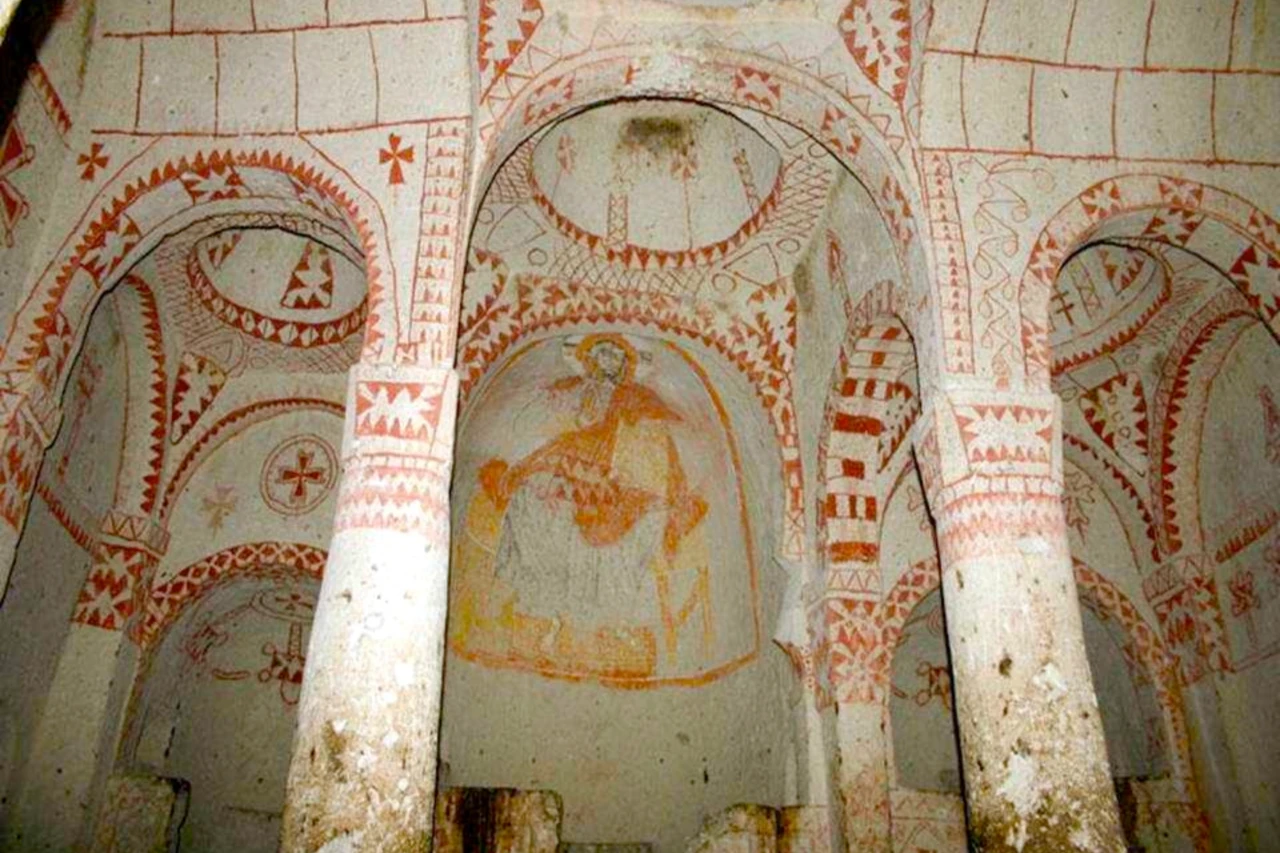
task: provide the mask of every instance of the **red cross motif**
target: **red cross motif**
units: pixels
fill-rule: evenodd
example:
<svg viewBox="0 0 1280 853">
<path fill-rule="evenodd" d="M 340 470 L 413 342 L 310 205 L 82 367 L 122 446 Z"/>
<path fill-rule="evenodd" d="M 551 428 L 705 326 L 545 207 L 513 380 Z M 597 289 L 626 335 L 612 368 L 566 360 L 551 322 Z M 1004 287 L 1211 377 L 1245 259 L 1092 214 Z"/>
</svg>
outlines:
<svg viewBox="0 0 1280 853">
<path fill-rule="evenodd" d="M 414 162 L 415 153 L 413 145 L 401 148 L 402 141 L 401 137 L 393 133 L 388 136 L 389 148 L 379 149 L 379 164 L 390 164 L 389 185 L 403 184 L 405 182 L 403 170 L 403 164 L 410 164 Z"/>
<path fill-rule="evenodd" d="M 82 181 L 93 181 L 99 168 L 104 170 L 108 167 L 110 159 L 107 155 L 103 154 L 103 145 L 98 142 L 93 142 L 89 151 L 80 155 L 77 159 L 77 164 L 83 168 L 80 176 Z"/>
<path fill-rule="evenodd" d="M 324 467 L 311 467 L 315 458 L 316 452 L 298 449 L 295 467 L 284 467 L 280 470 L 277 481 L 281 485 L 291 486 L 289 498 L 294 505 L 302 505 L 307 503 L 309 484 L 324 484 L 328 478 L 328 469 Z"/>
</svg>

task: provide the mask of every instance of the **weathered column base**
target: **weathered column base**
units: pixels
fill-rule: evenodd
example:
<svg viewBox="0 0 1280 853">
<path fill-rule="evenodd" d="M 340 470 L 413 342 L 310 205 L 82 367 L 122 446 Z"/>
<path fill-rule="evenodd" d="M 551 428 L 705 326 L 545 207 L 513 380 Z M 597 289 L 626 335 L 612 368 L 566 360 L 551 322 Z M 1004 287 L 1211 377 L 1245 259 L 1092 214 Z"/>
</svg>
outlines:
<svg viewBox="0 0 1280 853">
<path fill-rule="evenodd" d="M 552 791 L 525 791 L 513 789 L 454 788 L 440 792 L 436 806 L 433 853 L 463 853 L 480 850 L 496 853 L 556 853 L 561 848 L 560 831 L 564 805 L 559 795 Z"/>
<path fill-rule="evenodd" d="M 392 531 L 353 530 L 340 532 L 333 540 L 315 619 L 288 784 L 282 849 L 294 853 L 339 850 L 382 851 L 426 851 L 430 847 L 447 588 L 447 558 L 420 536 Z"/>
<path fill-rule="evenodd" d="M 971 849 L 979 851 L 1080 851 L 1120 853 L 1126 849 L 1086 652 L 1061 503 L 1061 455 L 1058 400 L 1052 395 L 958 390 L 936 398 L 922 423 L 919 456 L 940 545 L 943 591 L 962 754 Z"/>
<path fill-rule="evenodd" d="M 448 485 L 457 384 L 453 371 L 360 365 L 351 372 L 339 511 L 312 630 L 287 790 L 282 849 L 288 853 L 327 851 L 406 853 L 431 849 L 448 578 Z"/>
<path fill-rule="evenodd" d="M 891 848 L 889 796 L 889 772 L 886 749 L 886 707 L 883 701 L 872 697 L 866 697 L 866 701 L 843 702 L 838 707 L 836 725 L 840 756 L 839 776 L 842 829 L 849 849 L 871 853 L 887 853 Z"/>
</svg>

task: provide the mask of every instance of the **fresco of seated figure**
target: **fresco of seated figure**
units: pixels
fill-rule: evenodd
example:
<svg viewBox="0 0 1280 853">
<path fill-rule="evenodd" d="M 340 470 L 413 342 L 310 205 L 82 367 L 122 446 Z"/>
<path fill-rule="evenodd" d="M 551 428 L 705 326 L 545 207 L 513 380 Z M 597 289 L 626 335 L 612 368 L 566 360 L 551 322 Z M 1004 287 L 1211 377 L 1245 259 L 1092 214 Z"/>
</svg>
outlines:
<svg viewBox="0 0 1280 853">
<path fill-rule="evenodd" d="M 468 438 L 475 473 L 459 471 L 472 490 L 461 534 L 455 541 L 455 574 L 450 644 L 454 652 L 485 663 L 532 670 L 556 677 L 587 678 L 632 686 L 709 677 L 755 653 L 756 636 L 739 625 L 754 625 L 754 576 L 739 493 L 706 488 L 737 476 L 726 422 L 717 448 L 700 425 L 715 422 L 715 401 L 679 357 L 661 347 L 662 373 L 648 364 L 653 358 L 619 334 L 597 334 L 562 343 L 558 354 L 544 344 L 540 357 L 553 356 L 569 374 L 520 392 L 514 379 L 528 368 L 517 363 L 497 378 L 479 408 L 501 403 L 516 423 L 505 435 L 524 446 L 486 455 L 489 436 Z M 709 539 L 736 536 L 739 559 L 711 566 Z M 691 403 L 712 410 L 685 415 Z M 718 624 L 717 611 L 730 613 L 725 625 Z"/>
</svg>

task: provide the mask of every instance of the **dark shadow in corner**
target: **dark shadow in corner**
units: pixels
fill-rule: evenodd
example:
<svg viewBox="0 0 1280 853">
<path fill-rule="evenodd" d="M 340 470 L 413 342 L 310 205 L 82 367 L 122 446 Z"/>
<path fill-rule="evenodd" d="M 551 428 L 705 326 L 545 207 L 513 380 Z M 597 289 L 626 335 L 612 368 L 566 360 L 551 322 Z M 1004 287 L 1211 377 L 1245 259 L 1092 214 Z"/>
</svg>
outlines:
<svg viewBox="0 0 1280 853">
<path fill-rule="evenodd" d="M 36 61 L 39 50 L 66 0 L 23 0 L 19 5 L 0 46 L 0 129 L 9 125 L 30 68 Z"/>
</svg>

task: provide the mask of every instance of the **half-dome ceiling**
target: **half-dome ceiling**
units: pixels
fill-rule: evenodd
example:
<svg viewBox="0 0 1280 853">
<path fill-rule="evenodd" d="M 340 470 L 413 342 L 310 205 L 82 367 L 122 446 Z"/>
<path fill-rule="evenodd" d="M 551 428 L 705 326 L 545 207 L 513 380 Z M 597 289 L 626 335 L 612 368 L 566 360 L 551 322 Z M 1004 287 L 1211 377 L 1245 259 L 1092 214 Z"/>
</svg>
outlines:
<svg viewBox="0 0 1280 853">
<path fill-rule="evenodd" d="M 782 163 L 778 152 L 754 130 L 726 113 L 687 103 L 671 101 L 622 102 L 585 112 L 554 127 L 538 143 L 533 154 L 532 172 L 536 200 L 566 234 L 593 247 L 615 251 L 642 250 L 685 252 L 744 240 L 757 230 L 776 204 L 781 182 Z"/>
<path fill-rule="evenodd" d="M 276 229 L 239 229 L 218 232 L 196 242 L 187 261 L 189 280 L 198 300 L 221 322 L 251 336 L 287 346 L 306 348 L 337 343 L 362 330 L 367 308 L 364 274 L 352 261 L 315 240 Z"/>
<path fill-rule="evenodd" d="M 1154 255 L 1140 249 L 1116 245 L 1098 244 L 1078 254 L 1065 265 L 1057 279 L 1050 305 L 1050 340 L 1054 355 L 1054 370 L 1059 371 L 1087 361 L 1102 352 L 1109 351 L 1131 340 L 1170 298 L 1171 284 L 1166 270 Z"/>
</svg>

